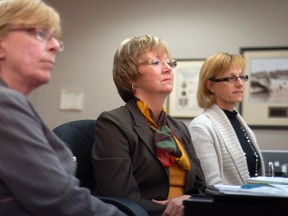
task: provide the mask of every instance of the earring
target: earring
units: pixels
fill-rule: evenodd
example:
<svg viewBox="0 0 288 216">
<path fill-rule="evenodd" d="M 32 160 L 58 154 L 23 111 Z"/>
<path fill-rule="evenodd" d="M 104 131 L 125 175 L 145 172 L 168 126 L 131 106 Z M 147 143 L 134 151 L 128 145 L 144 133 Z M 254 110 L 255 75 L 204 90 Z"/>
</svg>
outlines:
<svg viewBox="0 0 288 216">
<path fill-rule="evenodd" d="M 131 88 L 132 92 L 135 93 L 136 89 L 135 85 L 133 84 L 132 83 Z"/>
</svg>

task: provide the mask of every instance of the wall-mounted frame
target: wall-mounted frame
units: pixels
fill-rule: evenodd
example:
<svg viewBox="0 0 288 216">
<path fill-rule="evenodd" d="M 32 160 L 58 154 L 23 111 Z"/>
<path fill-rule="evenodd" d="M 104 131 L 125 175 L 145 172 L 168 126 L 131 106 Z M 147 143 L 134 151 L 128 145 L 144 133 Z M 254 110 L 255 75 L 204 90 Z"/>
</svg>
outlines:
<svg viewBox="0 0 288 216">
<path fill-rule="evenodd" d="M 177 68 L 173 69 L 174 73 L 174 89 L 171 93 L 168 98 L 168 114 L 176 118 L 193 118 L 201 114 L 202 110 L 198 105 L 196 97 L 198 85 L 199 73 L 202 65 L 205 59 L 177 59 Z"/>
<path fill-rule="evenodd" d="M 249 75 L 249 79 L 245 86 L 244 97 L 240 107 L 240 111 L 247 124 L 254 128 L 273 129 L 288 129 L 288 47 L 252 47 L 250 48 L 240 48 L 240 52 L 246 61 L 246 65 L 245 72 Z"/>
</svg>

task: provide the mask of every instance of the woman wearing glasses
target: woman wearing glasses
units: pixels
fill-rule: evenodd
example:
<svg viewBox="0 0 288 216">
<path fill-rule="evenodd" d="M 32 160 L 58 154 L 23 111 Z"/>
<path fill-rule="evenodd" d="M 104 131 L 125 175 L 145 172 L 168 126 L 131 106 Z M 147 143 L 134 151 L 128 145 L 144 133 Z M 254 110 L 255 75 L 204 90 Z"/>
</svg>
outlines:
<svg viewBox="0 0 288 216">
<path fill-rule="evenodd" d="M 92 153 L 97 190 L 95 193 L 99 195 L 119 195 L 133 200 L 143 206 L 150 215 L 183 215 L 182 201 L 190 197 L 191 193 L 199 193 L 203 189 L 205 180 L 193 147 L 188 129 L 182 122 L 178 121 L 167 115 L 164 105 L 165 99 L 173 89 L 173 69 L 176 65 L 176 61 L 172 59 L 165 42 L 156 37 L 145 35 L 124 41 L 114 55 L 113 74 L 114 82 L 121 97 L 126 104 L 116 109 L 102 113 L 97 120 L 95 142 Z"/>
<path fill-rule="evenodd" d="M 43 122 L 27 98 L 29 94 L 38 87 L 49 82 L 56 59 L 56 54 L 64 48 L 61 39 L 60 15 L 51 7 L 40 0 L 0 0 L 0 7 L 0 123 L 0 216 L 56 216 L 118 216 L 124 214 L 114 206 L 106 204 L 91 195 L 90 191 L 79 186 L 79 181 L 75 176 L 75 165 L 71 152 L 67 147 Z"/>
<path fill-rule="evenodd" d="M 241 116 L 234 108 L 242 101 L 244 89 L 244 84 L 248 79 L 248 75 L 245 75 L 243 71 L 245 63 L 243 58 L 239 55 L 233 55 L 223 52 L 217 53 L 207 58 L 202 67 L 200 72 L 197 96 L 198 105 L 205 110 L 201 115 L 192 120 L 189 129 L 196 152 L 201 164 L 205 177 L 207 185 L 221 184 L 238 185 L 244 184 L 248 177 L 252 177 L 264 175 L 264 163 L 254 134 Z"/>
</svg>

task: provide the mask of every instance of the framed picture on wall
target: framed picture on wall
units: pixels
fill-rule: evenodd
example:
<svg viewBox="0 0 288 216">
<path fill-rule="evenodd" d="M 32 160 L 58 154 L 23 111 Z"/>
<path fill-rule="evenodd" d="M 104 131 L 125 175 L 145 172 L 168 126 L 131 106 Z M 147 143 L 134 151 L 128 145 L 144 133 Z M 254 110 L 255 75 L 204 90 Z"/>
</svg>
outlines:
<svg viewBox="0 0 288 216">
<path fill-rule="evenodd" d="M 245 71 L 249 78 L 248 82 L 245 85 L 244 97 L 240 107 L 240 112 L 247 123 L 252 127 L 278 129 L 288 129 L 288 47 L 261 47 L 257 48 L 253 47 L 254 48 L 240 48 L 240 52 L 246 61 L 246 66 Z"/>
<path fill-rule="evenodd" d="M 198 107 L 197 99 L 196 97 L 198 85 L 199 75 L 200 70 L 203 63 L 205 59 L 177 59 L 177 67 L 173 69 L 174 73 L 174 89 L 168 98 L 168 114 L 176 118 L 192 118 L 197 116 L 202 113 L 202 109 Z"/>
</svg>

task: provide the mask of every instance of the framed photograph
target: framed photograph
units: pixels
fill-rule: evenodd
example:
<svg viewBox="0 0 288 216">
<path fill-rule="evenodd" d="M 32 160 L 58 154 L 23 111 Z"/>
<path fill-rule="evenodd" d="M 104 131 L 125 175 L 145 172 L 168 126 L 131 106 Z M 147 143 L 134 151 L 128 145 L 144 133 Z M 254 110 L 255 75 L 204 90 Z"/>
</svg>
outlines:
<svg viewBox="0 0 288 216">
<path fill-rule="evenodd" d="M 192 118 L 197 116 L 202 113 L 202 109 L 198 105 L 196 97 L 198 85 L 199 75 L 200 70 L 203 63 L 205 59 L 177 59 L 177 67 L 173 69 L 174 73 L 174 89 L 171 93 L 168 98 L 168 114 L 176 118 Z"/>
<path fill-rule="evenodd" d="M 241 48 L 240 51 L 246 61 L 246 66 L 245 71 L 249 77 L 248 83 L 245 84 L 244 97 L 240 107 L 240 112 L 248 125 L 255 128 L 288 129 L 288 47 L 264 47 L 260 48 Z"/>
</svg>

